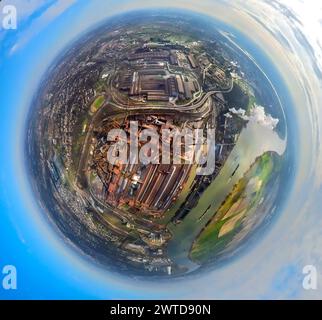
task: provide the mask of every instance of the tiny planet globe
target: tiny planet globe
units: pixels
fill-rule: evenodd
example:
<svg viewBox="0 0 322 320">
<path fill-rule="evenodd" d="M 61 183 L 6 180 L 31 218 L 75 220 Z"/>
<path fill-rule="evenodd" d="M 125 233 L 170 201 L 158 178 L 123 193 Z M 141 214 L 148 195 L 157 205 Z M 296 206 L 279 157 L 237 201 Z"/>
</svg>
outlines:
<svg viewBox="0 0 322 320">
<path fill-rule="evenodd" d="M 177 277 L 204 272 L 235 256 L 254 235 L 268 224 L 280 203 L 279 193 L 282 189 L 282 170 L 286 165 L 287 131 L 283 109 L 278 96 L 267 76 L 246 52 L 236 42 L 236 37 L 206 17 L 187 13 L 167 12 L 136 12 L 111 18 L 70 44 L 55 60 L 47 71 L 32 103 L 28 119 L 26 150 L 31 183 L 41 208 L 60 235 L 86 256 L 108 270 L 135 277 Z"/>
</svg>

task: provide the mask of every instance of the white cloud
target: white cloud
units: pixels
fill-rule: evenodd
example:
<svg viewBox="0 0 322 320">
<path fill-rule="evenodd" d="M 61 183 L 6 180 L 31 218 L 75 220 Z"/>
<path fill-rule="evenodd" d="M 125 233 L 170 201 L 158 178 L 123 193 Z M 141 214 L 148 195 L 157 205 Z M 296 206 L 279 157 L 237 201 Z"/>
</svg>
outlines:
<svg viewBox="0 0 322 320">
<path fill-rule="evenodd" d="M 279 119 L 273 118 L 270 114 L 266 114 L 265 111 L 264 107 L 256 105 L 251 109 L 250 114 L 249 116 L 245 115 L 244 119 L 249 121 L 250 122 L 254 122 L 261 125 L 261 126 L 274 130 L 279 122 Z"/>
<path fill-rule="evenodd" d="M 256 123 L 264 127 L 269 129 L 274 130 L 279 122 L 279 119 L 273 118 L 270 114 L 266 114 L 264 107 L 257 105 L 255 105 L 250 111 L 249 115 L 246 115 L 246 113 L 244 109 L 239 109 L 237 110 L 234 108 L 229 109 L 230 112 L 238 116 L 243 120 L 251 122 Z"/>
</svg>

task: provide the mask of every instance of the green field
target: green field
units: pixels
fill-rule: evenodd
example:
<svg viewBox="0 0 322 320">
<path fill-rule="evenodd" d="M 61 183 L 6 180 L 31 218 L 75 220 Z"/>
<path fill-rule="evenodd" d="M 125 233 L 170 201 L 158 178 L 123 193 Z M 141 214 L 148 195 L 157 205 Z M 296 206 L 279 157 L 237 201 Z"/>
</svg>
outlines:
<svg viewBox="0 0 322 320">
<path fill-rule="evenodd" d="M 105 101 L 105 97 L 103 96 L 98 96 L 92 104 L 90 108 L 90 111 L 93 115 L 95 113 L 101 108 Z"/>
<path fill-rule="evenodd" d="M 242 179 L 236 184 L 231 192 L 222 204 L 211 220 L 200 234 L 193 244 L 190 254 L 191 259 L 199 263 L 204 263 L 215 256 L 222 251 L 238 232 L 239 228 L 245 217 L 255 212 L 265 192 L 265 188 L 272 177 L 275 161 L 275 155 L 271 153 L 266 153 L 256 160 L 256 161 Z"/>
<path fill-rule="evenodd" d="M 241 79 L 237 79 L 233 81 L 235 81 L 235 85 L 236 83 L 244 93 L 244 94 L 248 96 L 248 102 L 246 106 L 244 106 L 247 113 L 254 107 L 254 104 L 256 104 L 257 100 L 254 93 L 253 89 L 250 86 L 245 80 Z"/>
</svg>

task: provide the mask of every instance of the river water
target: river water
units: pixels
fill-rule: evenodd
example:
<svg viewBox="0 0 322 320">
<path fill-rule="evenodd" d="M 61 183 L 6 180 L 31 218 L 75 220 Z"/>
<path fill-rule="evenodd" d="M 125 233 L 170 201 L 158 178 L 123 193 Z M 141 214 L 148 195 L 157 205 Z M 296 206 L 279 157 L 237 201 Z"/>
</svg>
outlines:
<svg viewBox="0 0 322 320">
<path fill-rule="evenodd" d="M 167 248 L 169 256 L 175 264 L 188 268 L 190 272 L 200 267 L 189 259 L 189 253 L 193 242 L 232 190 L 234 186 L 244 175 L 250 168 L 257 158 L 267 152 L 275 152 L 281 156 L 285 153 L 287 140 L 282 140 L 276 132 L 270 128 L 264 126 L 255 121 L 251 120 L 242 131 L 236 144 L 217 177 L 205 191 L 196 206 L 190 212 L 180 224 L 176 224 L 170 223 L 168 227 L 173 236 L 169 243 Z M 200 218 L 204 213 L 204 217 Z"/>
</svg>

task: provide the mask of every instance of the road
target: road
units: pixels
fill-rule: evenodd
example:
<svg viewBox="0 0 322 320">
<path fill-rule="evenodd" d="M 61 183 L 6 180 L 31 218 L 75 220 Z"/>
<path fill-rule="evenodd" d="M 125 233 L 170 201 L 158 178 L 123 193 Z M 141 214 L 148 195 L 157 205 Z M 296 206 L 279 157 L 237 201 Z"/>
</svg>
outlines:
<svg viewBox="0 0 322 320">
<path fill-rule="evenodd" d="M 163 105 L 155 106 L 148 105 L 144 106 L 140 106 L 132 107 L 119 105 L 112 102 L 109 103 L 119 109 L 129 111 L 129 110 L 133 111 L 148 110 L 165 110 L 174 111 L 172 110 L 181 111 L 191 111 L 196 110 L 205 104 L 206 101 L 213 95 L 220 93 L 228 93 L 232 91 L 233 87 L 233 80 L 230 87 L 230 88 L 226 90 L 216 90 L 208 92 L 202 97 L 200 101 L 195 104 L 184 106 L 170 105 L 172 106 L 161 106 Z"/>
</svg>

